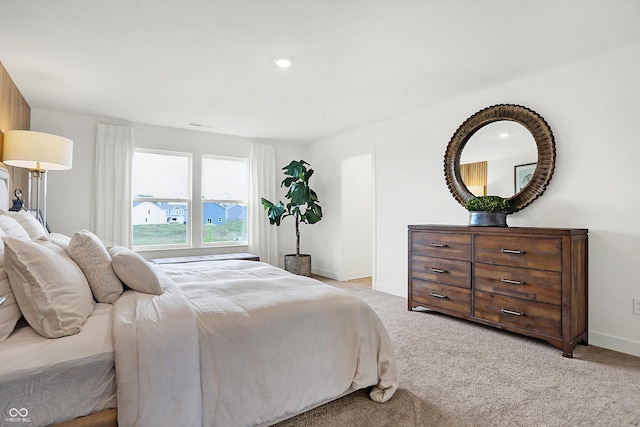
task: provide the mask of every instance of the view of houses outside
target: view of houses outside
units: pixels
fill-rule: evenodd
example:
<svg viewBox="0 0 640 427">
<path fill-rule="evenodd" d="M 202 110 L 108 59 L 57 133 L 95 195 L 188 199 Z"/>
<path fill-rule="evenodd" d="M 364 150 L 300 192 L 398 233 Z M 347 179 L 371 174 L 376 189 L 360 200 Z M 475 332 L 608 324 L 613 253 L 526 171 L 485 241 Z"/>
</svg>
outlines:
<svg viewBox="0 0 640 427">
<path fill-rule="evenodd" d="M 208 243 L 213 242 L 236 241 L 247 241 L 247 206 L 242 204 L 230 203 L 205 202 L 203 205 L 203 242 Z"/>
<path fill-rule="evenodd" d="M 134 201 L 132 210 L 133 246 L 187 244 L 187 227 L 188 215 L 187 204 L 183 203 L 160 202 L 156 201 Z M 242 204 L 206 202 L 203 205 L 203 243 L 233 241 L 247 241 L 247 206 Z"/>
<path fill-rule="evenodd" d="M 163 245 L 182 244 L 187 244 L 187 224 L 188 212 L 186 203 L 175 203 L 148 201 L 134 201 L 132 210 L 133 246 Z"/>
</svg>

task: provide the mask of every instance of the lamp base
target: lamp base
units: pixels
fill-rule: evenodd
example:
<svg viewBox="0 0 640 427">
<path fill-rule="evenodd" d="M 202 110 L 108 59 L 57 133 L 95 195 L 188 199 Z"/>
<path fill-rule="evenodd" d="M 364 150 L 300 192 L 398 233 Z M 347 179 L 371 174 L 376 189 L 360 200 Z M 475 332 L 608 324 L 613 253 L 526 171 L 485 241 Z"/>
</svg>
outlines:
<svg viewBox="0 0 640 427">
<path fill-rule="evenodd" d="M 36 218 L 48 229 L 46 219 L 46 195 L 47 177 L 46 170 L 40 169 L 30 169 L 29 193 L 28 210 L 31 212 L 35 213 Z"/>
</svg>

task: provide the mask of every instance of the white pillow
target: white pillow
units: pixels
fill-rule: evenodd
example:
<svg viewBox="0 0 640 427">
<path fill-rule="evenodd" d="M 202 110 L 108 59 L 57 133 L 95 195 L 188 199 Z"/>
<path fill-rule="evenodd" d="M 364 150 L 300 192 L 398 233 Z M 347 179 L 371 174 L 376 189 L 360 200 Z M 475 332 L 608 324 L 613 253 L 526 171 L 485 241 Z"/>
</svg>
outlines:
<svg viewBox="0 0 640 427">
<path fill-rule="evenodd" d="M 41 335 L 48 338 L 54 338 L 78 333 L 86 319 L 92 313 L 95 303 L 85 276 L 77 265 L 64 250 L 51 242 L 36 240 L 23 240 L 7 236 L 3 238 L 5 249 L 4 260 L 11 287 L 22 313 L 32 328 Z"/>
<path fill-rule="evenodd" d="M 3 215 L 8 215 L 17 221 L 24 229 L 27 233 L 31 239 L 46 239 L 48 234 L 48 233 L 42 224 L 36 218 L 25 211 L 21 211 L 15 212 L 11 211 L 6 213 Z"/>
<path fill-rule="evenodd" d="M 71 240 L 71 237 L 68 236 L 60 233 L 58 233 L 53 232 L 49 234 L 48 239 L 53 243 L 60 247 L 66 251 L 68 247 Z"/>
<path fill-rule="evenodd" d="M 154 267 L 141 256 L 133 251 L 123 246 L 114 246 L 107 249 L 111 256 L 113 269 L 122 282 L 130 288 L 136 291 L 150 294 L 159 295 L 163 292 L 159 278 Z"/>
<path fill-rule="evenodd" d="M 17 322 L 22 316 L 11 288 L 8 276 L 4 267 L 4 246 L 0 244 L 0 297 L 6 298 L 5 302 L 0 307 L 0 342 L 4 341 L 11 333 L 14 329 Z"/>
<path fill-rule="evenodd" d="M 0 217 L 0 229 L 3 233 L 2 236 L 6 235 L 12 237 L 25 240 L 29 240 L 30 239 L 29 235 L 24 228 L 17 220 L 10 216 L 3 213 Z"/>
<path fill-rule="evenodd" d="M 76 262 L 83 272 L 88 282 L 94 297 L 97 302 L 113 304 L 124 291 L 122 283 L 112 268 L 110 255 L 100 239 L 94 234 L 86 230 L 82 230 L 75 233 L 71 239 L 68 246 L 67 251 L 70 257 Z"/>
</svg>

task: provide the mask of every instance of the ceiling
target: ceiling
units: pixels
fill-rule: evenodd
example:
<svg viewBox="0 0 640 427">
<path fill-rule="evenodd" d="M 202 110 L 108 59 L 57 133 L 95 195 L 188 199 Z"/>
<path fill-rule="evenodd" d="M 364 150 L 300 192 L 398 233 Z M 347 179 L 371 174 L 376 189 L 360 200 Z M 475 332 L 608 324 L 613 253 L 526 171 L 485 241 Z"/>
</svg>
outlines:
<svg viewBox="0 0 640 427">
<path fill-rule="evenodd" d="M 50 109 L 149 124 L 300 143 L 313 142 L 372 123 L 425 108 L 447 99 L 640 41 L 640 1 L 634 0 L 247 0 L 0 0 L 0 59 L 32 108 Z M 289 69 L 279 69 L 273 61 L 282 56 L 294 61 Z"/>
</svg>

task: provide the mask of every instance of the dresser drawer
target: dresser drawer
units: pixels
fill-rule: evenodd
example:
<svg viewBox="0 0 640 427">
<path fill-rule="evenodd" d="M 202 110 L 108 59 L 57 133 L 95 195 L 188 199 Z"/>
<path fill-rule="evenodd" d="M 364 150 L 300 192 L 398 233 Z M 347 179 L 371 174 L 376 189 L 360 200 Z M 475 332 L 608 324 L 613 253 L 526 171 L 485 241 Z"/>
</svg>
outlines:
<svg viewBox="0 0 640 427">
<path fill-rule="evenodd" d="M 474 286 L 475 290 L 493 293 L 557 305 L 561 305 L 561 272 L 528 269 L 479 263 L 475 263 L 473 268 Z"/>
<path fill-rule="evenodd" d="M 413 278 L 467 288 L 471 287 L 471 261 L 464 261 L 415 255 L 411 255 L 411 273 Z"/>
<path fill-rule="evenodd" d="M 551 337 L 561 337 L 561 307 L 554 305 L 515 298 L 483 292 L 474 291 L 474 316 L 486 320 L 501 324 L 523 329 L 543 335 Z"/>
<path fill-rule="evenodd" d="M 467 234 L 444 233 L 415 231 L 411 233 L 411 243 L 410 252 L 413 254 L 436 257 L 470 261 L 471 259 L 471 236 Z"/>
<path fill-rule="evenodd" d="M 510 236 L 476 235 L 474 245 L 474 261 L 478 262 L 555 271 L 562 271 L 561 238 L 518 237 Z"/>
<path fill-rule="evenodd" d="M 466 315 L 471 315 L 471 291 L 468 289 L 424 281 L 416 279 L 412 279 L 412 289 L 411 294 L 413 301 L 423 304 L 427 307 L 432 307 L 459 313 Z"/>
</svg>

